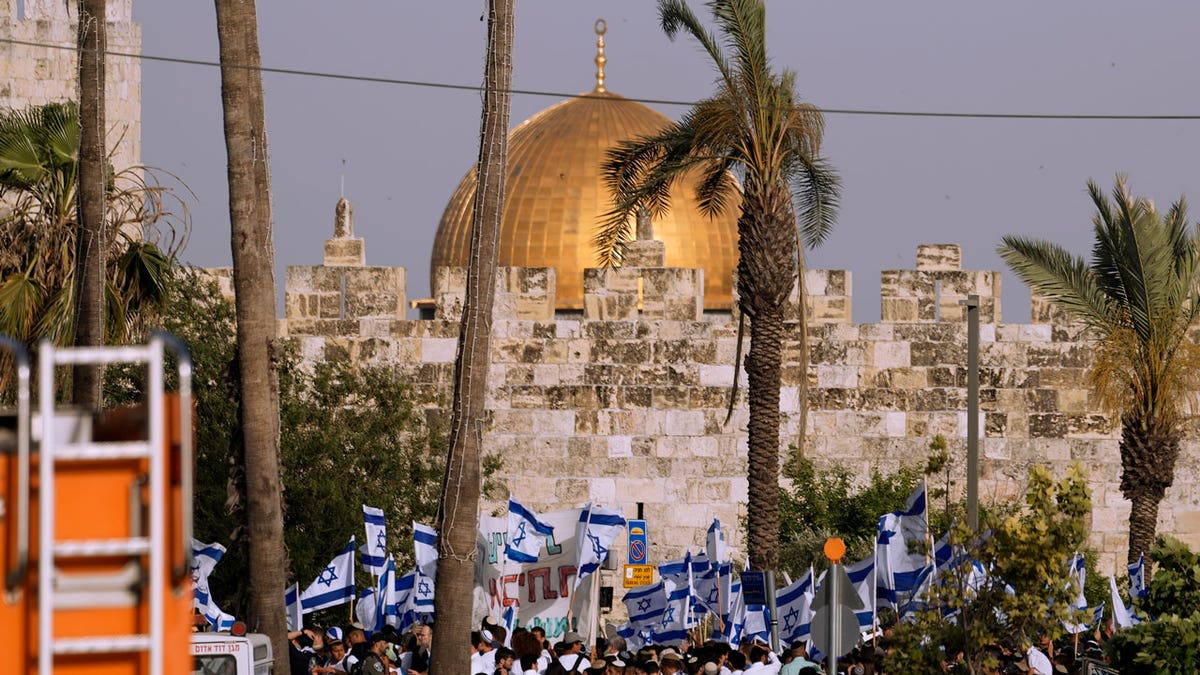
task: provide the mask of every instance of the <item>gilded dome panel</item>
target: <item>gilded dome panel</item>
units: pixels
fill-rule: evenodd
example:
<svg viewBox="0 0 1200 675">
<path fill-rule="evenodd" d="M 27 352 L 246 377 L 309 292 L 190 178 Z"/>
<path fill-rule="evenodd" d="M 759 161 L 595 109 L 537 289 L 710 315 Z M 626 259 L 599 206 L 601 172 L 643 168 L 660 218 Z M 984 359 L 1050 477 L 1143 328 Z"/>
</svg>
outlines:
<svg viewBox="0 0 1200 675">
<path fill-rule="evenodd" d="M 641 104 L 608 92 L 595 92 L 551 106 L 535 115 L 510 132 L 505 212 L 502 223 L 499 262 L 503 266 L 556 267 L 558 309 L 582 309 L 583 269 L 597 266 L 592 237 L 601 216 L 611 208 L 611 197 L 599 173 L 605 152 L 622 140 L 655 133 L 670 123 L 668 118 Z M 715 219 L 703 215 L 696 204 L 694 183 L 685 180 L 672 193 L 670 211 L 653 221 L 655 238 L 665 242 L 667 266 L 705 269 L 705 308 L 729 309 L 732 297 L 732 274 L 737 258 L 736 208 L 731 207 Z M 447 204 L 434 243 L 431 266 L 466 266 L 476 178 L 474 168 L 464 178 Z"/>
</svg>

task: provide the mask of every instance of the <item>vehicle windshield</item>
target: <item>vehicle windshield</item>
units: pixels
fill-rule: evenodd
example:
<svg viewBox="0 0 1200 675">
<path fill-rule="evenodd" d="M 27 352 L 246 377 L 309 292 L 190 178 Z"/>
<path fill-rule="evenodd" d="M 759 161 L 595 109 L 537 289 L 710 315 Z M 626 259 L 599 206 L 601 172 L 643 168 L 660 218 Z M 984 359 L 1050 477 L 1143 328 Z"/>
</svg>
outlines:
<svg viewBox="0 0 1200 675">
<path fill-rule="evenodd" d="M 226 655 L 194 655 L 193 661 L 192 675 L 236 675 L 237 671 L 235 656 L 224 654 Z"/>
</svg>

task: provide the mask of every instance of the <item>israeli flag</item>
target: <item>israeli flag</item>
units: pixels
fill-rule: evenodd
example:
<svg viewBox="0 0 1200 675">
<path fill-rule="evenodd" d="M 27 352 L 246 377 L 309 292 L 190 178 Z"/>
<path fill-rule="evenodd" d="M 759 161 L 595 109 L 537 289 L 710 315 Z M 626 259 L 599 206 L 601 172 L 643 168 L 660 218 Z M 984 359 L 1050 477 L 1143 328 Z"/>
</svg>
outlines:
<svg viewBox="0 0 1200 675">
<path fill-rule="evenodd" d="M 660 626 L 652 632 L 655 640 L 659 644 L 674 646 L 685 644 L 688 637 L 688 620 L 691 597 L 690 589 L 686 586 L 671 588 L 667 593 L 667 602 Z"/>
<path fill-rule="evenodd" d="M 192 539 L 192 576 L 194 584 L 193 605 L 217 631 L 228 630 L 234 622 L 234 617 L 222 611 L 216 604 L 211 595 L 207 578 L 226 552 L 226 548 L 218 543 L 208 544 Z"/>
<path fill-rule="evenodd" d="M 813 613 L 811 607 L 815 594 L 813 572 L 811 568 L 806 575 L 778 592 L 776 596 L 776 607 L 781 644 L 789 644 L 796 641 L 807 641 L 811 635 L 811 624 Z"/>
<path fill-rule="evenodd" d="M 400 612 L 397 602 L 395 565 L 393 556 L 388 555 L 383 571 L 379 578 L 376 594 L 377 617 L 375 630 L 382 630 L 384 625 L 398 626 Z"/>
<path fill-rule="evenodd" d="M 909 552 L 909 542 L 925 542 L 928 534 L 925 485 L 923 481 L 907 501 L 905 509 L 884 515 L 879 519 L 876 555 L 877 592 L 880 606 L 896 608 L 915 593 L 922 581 L 930 573 L 926 569 L 925 555 L 919 551 Z"/>
<path fill-rule="evenodd" d="M 682 588 L 688 591 L 691 608 L 699 604 L 695 586 L 696 580 L 702 577 L 711 567 L 705 554 L 693 556 L 689 550 L 683 558 L 671 561 L 662 562 L 658 566 L 660 578 L 672 582 L 677 589 Z"/>
<path fill-rule="evenodd" d="M 383 573 L 387 560 L 386 530 L 383 509 L 372 507 L 365 505 L 362 505 L 366 538 L 362 550 L 362 565 L 372 576 L 377 578 Z"/>
<path fill-rule="evenodd" d="M 298 584 L 294 583 L 287 590 L 285 596 L 285 605 L 287 617 L 287 626 L 289 632 L 298 631 L 302 630 L 302 615 L 299 597 L 300 593 Z"/>
<path fill-rule="evenodd" d="M 714 565 L 717 565 L 728 562 L 728 552 L 725 537 L 719 519 L 714 518 L 713 522 L 708 528 L 706 540 L 706 552 L 708 560 Z"/>
<path fill-rule="evenodd" d="M 729 611 L 731 600 L 732 563 L 712 564 L 694 583 L 694 594 L 697 609 L 709 612 L 718 617 L 724 617 Z"/>
<path fill-rule="evenodd" d="M 508 606 L 501 616 L 501 623 L 505 630 L 505 635 L 504 646 L 511 649 L 511 641 L 513 633 L 517 625 L 517 608 L 516 603 Z"/>
<path fill-rule="evenodd" d="M 553 527 L 541 521 L 537 515 L 526 508 L 510 496 L 507 526 L 508 531 L 505 552 L 507 559 L 521 563 L 534 563 L 538 561 L 540 552 L 547 537 L 553 536 Z"/>
<path fill-rule="evenodd" d="M 301 605 L 303 614 L 318 610 L 336 606 L 349 602 L 354 598 L 355 592 L 354 569 L 355 540 L 353 536 L 342 550 L 325 568 L 320 571 L 317 577 L 301 595 Z"/>
<path fill-rule="evenodd" d="M 370 588 L 366 588 L 361 593 L 355 605 L 354 612 L 358 622 L 365 630 L 372 631 L 379 630 L 382 626 L 382 620 L 379 614 L 379 604 L 376 595 L 376 589 Z"/>
<path fill-rule="evenodd" d="M 669 592 L 674 590 L 674 585 L 660 579 L 655 583 L 634 588 L 627 592 L 622 601 L 627 609 L 630 621 L 636 628 L 654 630 L 660 627 L 667 608 Z"/>
<path fill-rule="evenodd" d="M 429 526 L 414 522 L 413 527 L 414 552 L 417 568 L 428 577 L 436 577 L 438 555 L 437 544 L 437 533 L 435 529 Z"/>
<path fill-rule="evenodd" d="M 651 636 L 648 631 L 639 631 L 631 622 L 627 622 L 615 627 L 616 633 L 626 641 L 626 647 L 629 652 L 635 653 L 648 644 L 650 644 Z"/>
<path fill-rule="evenodd" d="M 1146 583 L 1145 572 L 1145 554 L 1141 553 L 1137 562 L 1128 564 L 1127 568 L 1131 583 L 1130 588 L 1130 592 L 1133 597 L 1140 598 L 1146 598 L 1149 594 L 1149 590 Z"/>
<path fill-rule="evenodd" d="M 739 646 L 745 618 L 746 609 L 741 591 L 740 581 L 731 581 L 730 590 L 729 611 L 722 616 L 722 621 L 714 633 L 714 639 L 728 644 L 735 649 Z"/>
<path fill-rule="evenodd" d="M 873 630 L 875 623 L 876 584 L 875 565 L 874 557 L 868 557 L 856 563 L 845 566 L 845 570 L 855 591 L 863 602 L 864 608 L 855 612 L 861 631 Z"/>
<path fill-rule="evenodd" d="M 595 506 L 589 503 L 581 511 L 576 531 L 577 557 L 577 574 L 574 587 L 578 588 L 583 578 L 595 571 L 603 564 L 614 541 L 625 530 L 626 522 L 620 510 Z"/>
</svg>

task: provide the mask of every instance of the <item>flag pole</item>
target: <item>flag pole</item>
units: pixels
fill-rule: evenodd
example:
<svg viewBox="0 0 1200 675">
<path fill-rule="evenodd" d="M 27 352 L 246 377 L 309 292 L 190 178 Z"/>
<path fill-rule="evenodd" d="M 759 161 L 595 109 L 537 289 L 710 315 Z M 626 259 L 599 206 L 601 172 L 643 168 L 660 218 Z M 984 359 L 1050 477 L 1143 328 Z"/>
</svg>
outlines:
<svg viewBox="0 0 1200 675">
<path fill-rule="evenodd" d="M 585 521 L 584 531 L 585 537 L 590 526 L 590 522 L 593 510 L 592 509 L 593 504 L 590 499 L 584 507 L 587 511 L 587 515 Z M 568 603 L 567 622 L 569 630 L 570 628 L 573 616 L 574 602 L 575 602 L 574 593 L 572 593 L 571 601 Z M 576 557 L 577 561 L 581 559 L 581 554 L 582 548 L 581 543 L 578 539 L 578 533 L 576 533 Z M 577 581 L 580 570 L 577 567 L 576 574 Z"/>
</svg>

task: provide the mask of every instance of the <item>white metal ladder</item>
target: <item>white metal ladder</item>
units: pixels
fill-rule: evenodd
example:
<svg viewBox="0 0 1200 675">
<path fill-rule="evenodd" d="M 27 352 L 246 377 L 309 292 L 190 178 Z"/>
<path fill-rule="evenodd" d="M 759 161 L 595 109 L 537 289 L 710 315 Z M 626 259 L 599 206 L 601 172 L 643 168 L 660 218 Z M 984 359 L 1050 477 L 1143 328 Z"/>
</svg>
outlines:
<svg viewBox="0 0 1200 675">
<path fill-rule="evenodd" d="M 165 649 L 164 628 L 165 597 L 168 587 L 169 544 L 166 529 L 168 461 L 164 448 L 166 429 L 164 398 L 164 347 L 177 353 L 180 368 L 181 464 L 183 475 L 183 516 L 182 534 L 185 566 L 191 567 L 191 448 L 190 357 L 182 343 L 169 334 L 156 332 L 147 345 L 76 348 L 57 348 L 45 340 L 39 346 L 40 491 L 38 578 L 38 675 L 52 675 L 55 655 L 147 652 L 149 656 L 149 675 L 162 675 Z M 110 539 L 58 540 L 55 534 L 55 465 L 81 461 L 120 461 L 145 458 L 150 466 L 147 485 L 149 528 L 144 536 Z M 55 438 L 55 367 L 62 365 L 112 365 L 116 364 L 145 364 L 148 368 L 144 399 L 149 416 L 144 442 L 66 442 Z M 63 606 L 55 592 L 63 578 L 54 562 L 72 558 L 127 556 L 134 562 L 143 555 L 147 557 L 145 596 L 149 604 L 148 631 L 141 634 L 54 638 L 55 609 Z M 98 599 L 95 606 L 75 599 L 70 608 L 102 607 Z"/>
</svg>

